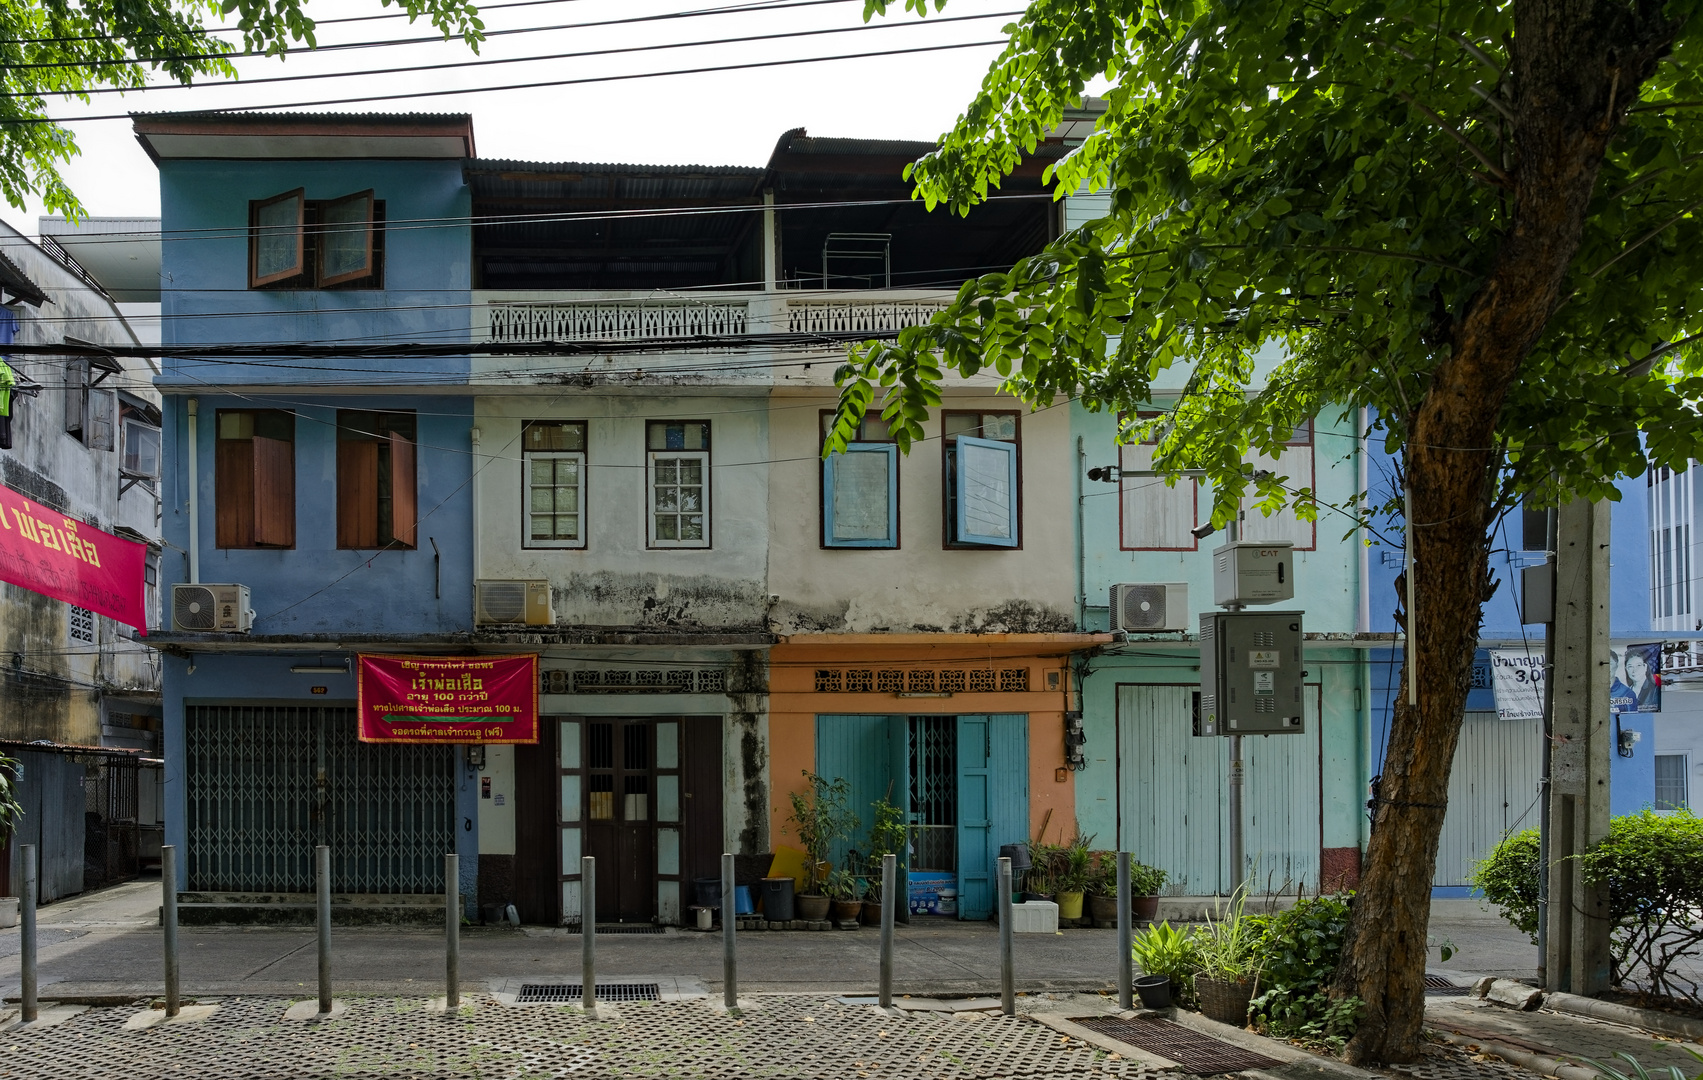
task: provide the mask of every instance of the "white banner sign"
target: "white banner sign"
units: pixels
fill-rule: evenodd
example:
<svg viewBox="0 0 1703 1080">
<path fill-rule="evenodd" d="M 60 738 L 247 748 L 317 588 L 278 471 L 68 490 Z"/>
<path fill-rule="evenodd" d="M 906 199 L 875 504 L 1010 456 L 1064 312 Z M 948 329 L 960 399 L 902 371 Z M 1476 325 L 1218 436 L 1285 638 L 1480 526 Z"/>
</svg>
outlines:
<svg viewBox="0 0 1703 1080">
<path fill-rule="evenodd" d="M 1522 649 L 1498 649 L 1490 651 L 1494 691 L 1498 714 L 1501 719 L 1520 720 L 1541 719 L 1543 712 L 1544 686 L 1544 656 L 1542 652 Z"/>
</svg>

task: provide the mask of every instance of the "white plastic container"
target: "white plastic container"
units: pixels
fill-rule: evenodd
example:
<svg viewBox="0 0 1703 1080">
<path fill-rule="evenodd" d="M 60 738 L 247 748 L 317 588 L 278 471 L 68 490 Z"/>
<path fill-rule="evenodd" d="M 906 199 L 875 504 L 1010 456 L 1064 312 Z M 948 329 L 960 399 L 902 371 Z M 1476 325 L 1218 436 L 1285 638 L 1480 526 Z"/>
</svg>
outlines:
<svg viewBox="0 0 1703 1080">
<path fill-rule="evenodd" d="M 8 929 L 16 927 L 19 923 L 20 901 L 19 897 L 0 897 L 0 929 Z"/>
<path fill-rule="evenodd" d="M 957 915 L 957 891 L 953 889 L 941 889 L 938 894 L 938 898 L 933 914 L 942 915 Z"/>
<path fill-rule="evenodd" d="M 1058 929 L 1058 905 L 1051 901 L 1028 901 L 1012 905 L 1012 933 L 1056 933 Z"/>
</svg>

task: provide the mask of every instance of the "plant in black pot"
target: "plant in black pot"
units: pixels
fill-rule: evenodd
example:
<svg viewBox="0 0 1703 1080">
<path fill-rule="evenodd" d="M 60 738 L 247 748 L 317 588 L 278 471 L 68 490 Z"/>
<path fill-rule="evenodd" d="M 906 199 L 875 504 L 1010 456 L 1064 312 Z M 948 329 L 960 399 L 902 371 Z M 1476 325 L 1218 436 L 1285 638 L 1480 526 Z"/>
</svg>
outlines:
<svg viewBox="0 0 1703 1080">
<path fill-rule="evenodd" d="M 1132 958 L 1144 975 L 1137 980 L 1137 989 L 1142 990 L 1142 979 L 1148 980 L 1147 987 L 1142 994 L 1144 1005 L 1152 1008 L 1165 1007 L 1158 1004 L 1146 1005 L 1150 1001 L 1157 1001 L 1162 993 L 1165 1000 L 1191 1008 L 1194 1003 L 1194 977 L 1199 965 L 1195 936 L 1192 931 L 1173 929 L 1168 922 L 1160 922 L 1135 934 L 1132 940 Z M 1155 980 L 1164 980 L 1162 992 Z"/>
<path fill-rule="evenodd" d="M 829 875 L 829 859 L 834 842 L 850 839 L 856 820 L 850 808 L 850 784 L 842 777 L 827 779 L 805 769 L 803 774 L 809 786 L 808 792 L 790 792 L 792 808 L 787 823 L 805 851 L 807 858 L 804 880 L 796 898 L 797 915 L 804 920 L 821 921 L 828 918 L 831 900 L 825 888 Z"/>
</svg>

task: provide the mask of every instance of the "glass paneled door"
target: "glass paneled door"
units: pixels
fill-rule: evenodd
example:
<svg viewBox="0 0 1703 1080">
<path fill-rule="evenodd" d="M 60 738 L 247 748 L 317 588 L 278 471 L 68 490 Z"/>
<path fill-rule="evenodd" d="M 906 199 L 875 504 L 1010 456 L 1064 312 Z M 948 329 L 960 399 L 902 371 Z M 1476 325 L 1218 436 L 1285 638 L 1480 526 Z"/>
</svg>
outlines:
<svg viewBox="0 0 1703 1080">
<path fill-rule="evenodd" d="M 585 852 L 597 859 L 597 918 L 599 922 L 649 921 L 657 915 L 656 867 L 657 863 L 657 724 L 653 719 L 594 719 L 584 722 Z"/>
</svg>

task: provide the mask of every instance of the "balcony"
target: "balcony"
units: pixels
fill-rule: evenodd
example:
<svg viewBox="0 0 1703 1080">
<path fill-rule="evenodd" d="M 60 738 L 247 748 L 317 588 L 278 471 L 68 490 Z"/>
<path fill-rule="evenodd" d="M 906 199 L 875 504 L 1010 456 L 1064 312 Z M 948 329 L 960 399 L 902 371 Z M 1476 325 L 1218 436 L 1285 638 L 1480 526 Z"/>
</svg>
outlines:
<svg viewBox="0 0 1703 1080">
<path fill-rule="evenodd" d="M 707 293 L 695 296 L 620 295 L 605 293 L 474 293 L 474 334 L 483 343 L 598 342 L 667 341 L 776 333 L 795 334 L 882 333 L 925 323 L 952 301 L 952 290 L 884 290 L 858 294 L 813 294 L 806 292 Z"/>
</svg>

